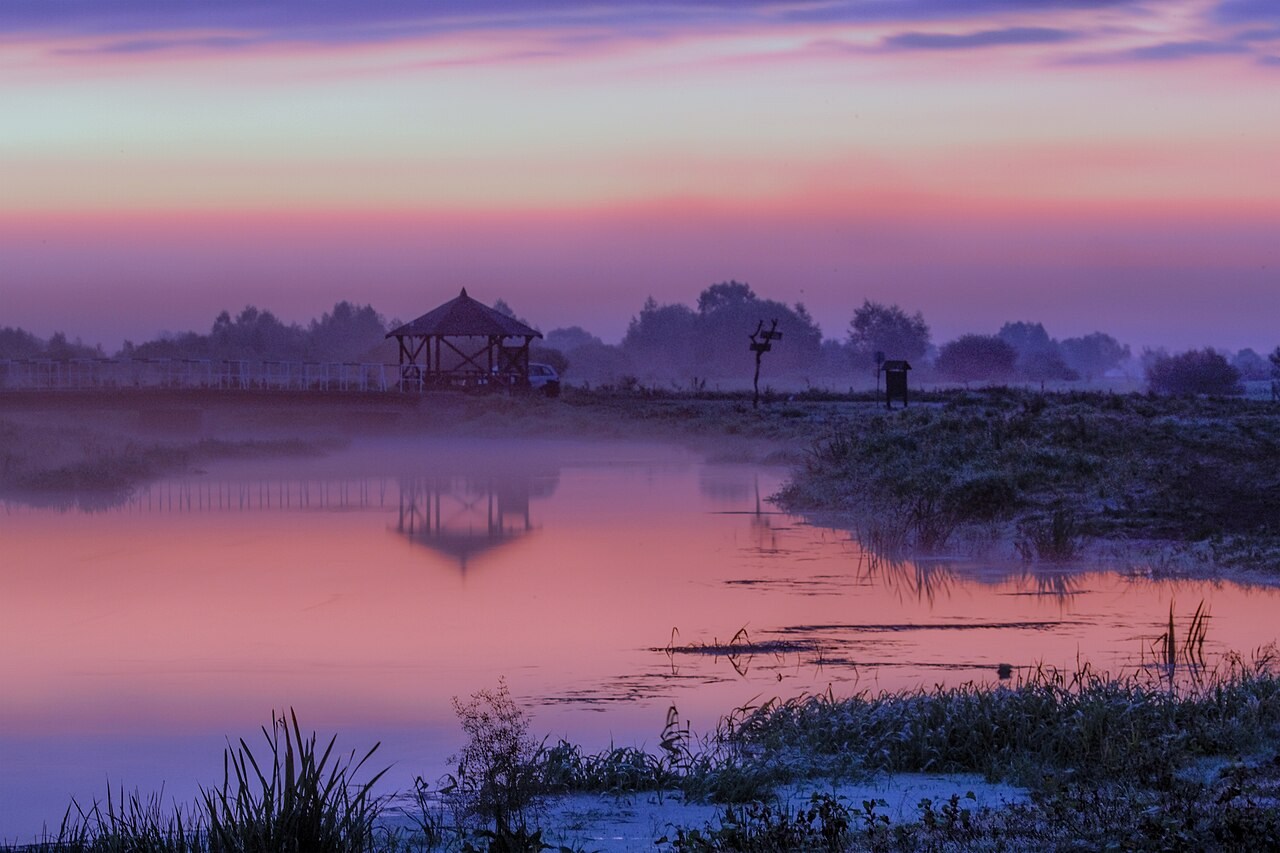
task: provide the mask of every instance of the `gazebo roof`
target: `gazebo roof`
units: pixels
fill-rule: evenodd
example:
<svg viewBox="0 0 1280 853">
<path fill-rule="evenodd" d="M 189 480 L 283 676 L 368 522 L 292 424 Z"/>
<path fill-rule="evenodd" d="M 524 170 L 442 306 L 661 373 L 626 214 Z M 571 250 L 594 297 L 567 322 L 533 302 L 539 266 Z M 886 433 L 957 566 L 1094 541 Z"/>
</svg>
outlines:
<svg viewBox="0 0 1280 853">
<path fill-rule="evenodd" d="M 475 336 L 530 337 L 542 337 L 541 333 L 523 323 L 469 297 L 464 287 L 459 296 L 410 322 L 390 331 L 385 337 Z"/>
</svg>

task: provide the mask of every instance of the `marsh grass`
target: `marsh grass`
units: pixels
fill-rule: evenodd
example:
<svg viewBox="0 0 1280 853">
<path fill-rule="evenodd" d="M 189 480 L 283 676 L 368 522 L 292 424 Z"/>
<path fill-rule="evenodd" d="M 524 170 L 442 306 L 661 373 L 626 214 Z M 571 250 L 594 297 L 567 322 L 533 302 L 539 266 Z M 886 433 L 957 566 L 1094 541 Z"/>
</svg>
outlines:
<svg viewBox="0 0 1280 853">
<path fill-rule="evenodd" d="M 752 761 L 775 768 L 780 778 L 794 778 L 800 771 L 837 776 L 882 772 L 974 772 L 1036 785 L 1047 775 L 1068 771 L 1077 776 L 1152 782 L 1202 755 L 1238 754 L 1266 742 L 1280 723 L 1280 682 L 1272 673 L 1275 649 L 1265 649 L 1248 662 L 1236 654 L 1225 657 L 1218 669 L 1193 681 L 1171 682 L 1141 670 L 1124 676 L 1098 674 L 1085 664 L 1073 673 L 1041 666 L 1022 673 L 1007 687 L 967 685 L 893 693 L 862 693 L 838 700 L 829 694 L 767 703 L 737 720 L 726 738 L 734 749 Z"/>
<path fill-rule="evenodd" d="M 1280 570 L 1276 544 L 1280 521 L 1273 495 L 1280 491 L 1280 422 L 1268 406 L 1247 401 L 1187 400 L 1082 393 L 1038 395 L 1006 389 L 990 389 L 982 393 L 938 395 L 938 402 L 889 413 L 866 414 L 829 424 L 826 436 L 816 440 L 779 499 L 789 511 L 844 511 L 872 534 L 867 544 L 889 554 L 911 549 L 927 552 L 947 546 L 958 530 L 1005 526 L 1023 558 L 1054 561 L 1075 558 L 1088 541 L 1220 542 L 1214 556 L 1229 564 Z"/>
<path fill-rule="evenodd" d="M 343 853 L 367 850 L 372 846 L 376 822 L 385 804 L 370 791 L 386 771 L 376 772 L 367 782 L 357 783 L 354 779 L 378 748 L 377 744 L 357 760 L 354 752 L 345 758 L 334 755 L 336 735 L 320 750 L 315 734 L 304 737 L 292 710 L 288 716 L 273 720 L 272 730 L 262 729 L 268 752 L 261 764 L 245 741 L 224 751 L 224 779 L 221 787 L 202 791 L 203 815 L 207 819 L 209 848 L 216 851 L 262 851 L 289 850 Z"/>
<path fill-rule="evenodd" d="M 399 840 L 378 830 L 387 800 L 373 795 L 372 789 L 386 771 L 373 774 L 366 782 L 355 779 L 379 747 L 375 746 L 357 760 L 354 752 L 345 757 L 334 754 L 335 738 L 321 749 L 314 733 L 305 737 L 292 710 L 288 717 L 273 718 L 271 729 L 262 728 L 267 750 L 256 755 L 244 740 L 224 751 L 224 778 L 221 787 L 203 790 L 198 800 L 188 808 L 164 802 L 163 793 L 147 797 L 108 790 L 106 799 L 84 807 L 73 801 L 64 816 L 57 834 L 27 845 L 0 849 L 28 853 L 348 853 L 399 848 Z"/>
<path fill-rule="evenodd" d="M 239 742 L 224 753 L 224 780 L 187 811 L 123 792 L 84 810 L 73 804 L 57 836 L 20 849 L 45 853 L 227 853 L 245 851 L 545 850 L 536 799 L 566 792 L 636 793 L 681 791 L 685 798 L 732 804 L 715 826 L 672 829 L 664 843 L 675 850 L 1010 849 L 1056 848 L 1081 842 L 1092 848 L 1120 839 L 1128 849 L 1190 849 L 1260 842 L 1280 830 L 1280 763 L 1275 743 L 1280 724 L 1280 680 L 1274 673 L 1275 649 L 1264 649 L 1249 659 L 1230 654 L 1198 679 L 1170 681 L 1144 667 L 1124 676 L 1108 676 L 1082 664 L 1070 672 L 1040 666 L 1021 673 L 1007 686 L 967 685 L 836 697 L 833 693 L 743 706 L 724 717 L 712 733 L 697 737 L 674 707 L 669 709 L 656 751 L 622 746 L 591 754 L 568 742 L 536 745 L 528 738 L 527 719 L 504 690 L 485 691 L 458 705 L 474 749 L 461 763 L 469 814 L 483 816 L 483 825 L 448 825 L 445 808 L 457 792 L 430 790 L 420 779 L 404 813 L 420 812 L 410 835 L 380 823 L 390 799 L 370 793 L 380 773 L 361 783 L 355 779 L 377 749 L 335 760 L 334 745 L 303 734 L 293 713 L 263 729 L 266 753 Z M 1020 783 L 1033 790 L 1030 804 L 969 813 L 958 800 L 922 803 L 909 821 L 892 826 L 875 801 L 849 804 L 826 795 L 803 806 L 779 805 L 772 792 L 790 781 L 855 779 L 897 771 L 975 772 Z M 1206 635 L 1204 607 L 1177 634 L 1179 660 Z M 1209 757 L 1235 762 L 1210 779 L 1195 768 Z"/>
</svg>

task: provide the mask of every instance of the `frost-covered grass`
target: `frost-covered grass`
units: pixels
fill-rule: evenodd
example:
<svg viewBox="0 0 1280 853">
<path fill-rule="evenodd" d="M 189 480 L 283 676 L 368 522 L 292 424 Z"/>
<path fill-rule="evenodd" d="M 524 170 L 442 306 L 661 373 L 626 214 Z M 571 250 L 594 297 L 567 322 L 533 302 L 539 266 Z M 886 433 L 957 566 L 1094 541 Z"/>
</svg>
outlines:
<svg viewBox="0 0 1280 853">
<path fill-rule="evenodd" d="M 1221 561 L 1256 568 L 1280 570 L 1280 507 L 1273 497 L 1280 492 L 1280 412 L 1271 404 L 1239 400 L 1181 399 L 1103 394 L 1040 395 L 1011 389 L 946 395 L 945 402 L 846 420 L 817 441 L 781 498 L 788 509 L 845 511 L 862 524 L 866 538 L 885 549 L 943 547 L 958 531 L 980 527 L 1008 532 L 1025 558 L 1069 559 L 1089 540 L 1209 543 Z"/>
</svg>

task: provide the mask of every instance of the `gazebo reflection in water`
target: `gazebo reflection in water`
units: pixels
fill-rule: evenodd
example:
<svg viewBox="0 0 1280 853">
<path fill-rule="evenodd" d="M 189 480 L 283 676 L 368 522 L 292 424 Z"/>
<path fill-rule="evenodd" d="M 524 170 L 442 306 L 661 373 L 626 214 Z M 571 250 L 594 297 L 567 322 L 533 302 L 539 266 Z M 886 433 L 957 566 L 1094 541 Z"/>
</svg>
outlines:
<svg viewBox="0 0 1280 853">
<path fill-rule="evenodd" d="M 430 549 L 456 562 L 461 573 L 465 573 L 473 559 L 518 541 L 538 529 L 530 514 L 530 499 L 549 497 L 559 484 L 558 474 L 546 476 L 518 475 L 506 476 L 426 475 L 400 479 L 399 512 L 395 530 L 413 543 Z"/>
</svg>

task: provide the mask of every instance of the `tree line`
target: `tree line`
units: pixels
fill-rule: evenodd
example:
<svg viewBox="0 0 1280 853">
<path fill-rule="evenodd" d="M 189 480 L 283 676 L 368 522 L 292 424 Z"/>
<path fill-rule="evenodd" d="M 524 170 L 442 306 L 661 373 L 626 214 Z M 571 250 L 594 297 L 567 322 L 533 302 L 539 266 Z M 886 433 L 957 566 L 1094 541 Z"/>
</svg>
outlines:
<svg viewBox="0 0 1280 853">
<path fill-rule="evenodd" d="M 694 305 L 659 303 L 650 296 L 631 319 L 621 343 L 609 344 L 579 326 L 552 328 L 534 346 L 533 359 L 553 364 L 569 382 L 596 385 L 661 385 L 681 388 L 738 387 L 753 368 L 748 336 L 758 323 L 776 321 L 783 338 L 764 361 L 768 382 L 831 387 L 870 385 L 881 360 L 908 360 L 919 379 L 941 382 L 979 383 L 1095 381 L 1126 365 L 1139 366 L 1152 390 L 1168 393 L 1240 393 L 1242 380 L 1280 378 L 1280 345 L 1267 358 L 1248 348 L 1231 355 L 1208 349 L 1171 354 L 1163 350 L 1145 350 L 1135 357 L 1128 347 L 1103 331 L 1057 340 L 1039 322 L 1007 322 L 994 334 L 966 334 L 936 347 L 923 313 L 865 299 L 854 311 L 842 338 L 827 338 L 802 303 L 791 305 L 758 296 L 748 284 L 732 280 L 711 285 L 700 292 Z M 384 336 L 401 321 L 388 321 L 371 306 L 343 301 L 307 324 L 286 323 L 268 311 L 249 305 L 235 315 L 221 311 L 207 333 L 164 334 L 140 344 L 127 340 L 114 357 L 141 359 L 251 359 L 280 361 L 395 362 L 398 351 Z M 0 359 L 107 358 L 105 350 L 56 333 L 45 341 L 22 329 L 0 328 Z M 493 307 L 514 317 L 516 312 L 500 298 Z"/>
</svg>

